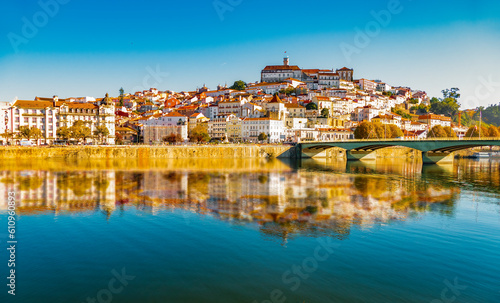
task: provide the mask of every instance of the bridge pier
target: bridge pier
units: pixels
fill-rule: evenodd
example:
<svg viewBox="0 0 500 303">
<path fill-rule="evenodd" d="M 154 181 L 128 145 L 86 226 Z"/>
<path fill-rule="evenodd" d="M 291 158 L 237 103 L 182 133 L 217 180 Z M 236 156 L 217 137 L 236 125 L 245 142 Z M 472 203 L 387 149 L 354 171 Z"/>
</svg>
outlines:
<svg viewBox="0 0 500 303">
<path fill-rule="evenodd" d="M 422 152 L 422 162 L 425 164 L 436 164 L 453 163 L 454 159 L 454 157 L 453 152 Z"/>
<path fill-rule="evenodd" d="M 346 157 L 348 161 L 365 160 L 376 160 L 376 153 L 373 151 L 353 150 L 351 150 L 346 152 Z"/>
</svg>

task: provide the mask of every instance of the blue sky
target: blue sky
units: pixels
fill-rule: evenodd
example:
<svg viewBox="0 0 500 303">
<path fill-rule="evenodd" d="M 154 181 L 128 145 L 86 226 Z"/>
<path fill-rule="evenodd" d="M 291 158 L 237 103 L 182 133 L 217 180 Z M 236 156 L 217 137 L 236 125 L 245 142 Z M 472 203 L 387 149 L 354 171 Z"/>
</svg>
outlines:
<svg viewBox="0 0 500 303">
<path fill-rule="evenodd" d="M 460 87 L 462 108 L 500 103 L 500 4 L 495 1 L 418 1 L 414 0 L 366 1 L 273 1 L 251 0 L 162 1 L 150 0 L 138 2 L 133 1 L 55 0 L 28 1 L 20 0 L 5 4 L 0 20 L 0 101 L 10 101 L 16 97 L 30 100 L 37 96 L 102 96 L 107 92 L 116 96 L 121 86 L 128 92 L 153 86 L 161 90 L 192 90 L 205 84 L 210 88 L 240 79 L 248 82 L 260 80 L 260 71 L 266 64 L 280 64 L 285 50 L 292 63 L 304 68 L 339 68 L 345 66 L 355 68 L 355 78 L 381 79 L 392 85 L 404 85 L 427 91 L 432 96 L 440 96 L 443 88 Z"/>
</svg>

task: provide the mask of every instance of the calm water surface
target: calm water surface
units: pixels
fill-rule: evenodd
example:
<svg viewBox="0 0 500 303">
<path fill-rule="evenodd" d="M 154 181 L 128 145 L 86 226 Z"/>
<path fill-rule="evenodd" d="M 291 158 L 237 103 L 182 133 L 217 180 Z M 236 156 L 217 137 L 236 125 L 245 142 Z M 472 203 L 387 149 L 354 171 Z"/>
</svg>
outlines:
<svg viewBox="0 0 500 303">
<path fill-rule="evenodd" d="M 0 163 L 0 240 L 0 267 L 3 283 L 0 302 L 86 302 L 95 298 L 96 302 L 432 302 L 500 302 L 500 162 L 462 160 L 448 166 L 432 166 L 403 162 L 346 163 L 309 160 L 296 163 L 256 160 L 172 160 L 141 162 L 124 160 L 112 162 L 86 161 L 71 163 L 61 161 Z M 14 190 L 18 202 L 16 296 L 7 296 L 6 278 L 7 272 L 7 194 Z"/>
</svg>

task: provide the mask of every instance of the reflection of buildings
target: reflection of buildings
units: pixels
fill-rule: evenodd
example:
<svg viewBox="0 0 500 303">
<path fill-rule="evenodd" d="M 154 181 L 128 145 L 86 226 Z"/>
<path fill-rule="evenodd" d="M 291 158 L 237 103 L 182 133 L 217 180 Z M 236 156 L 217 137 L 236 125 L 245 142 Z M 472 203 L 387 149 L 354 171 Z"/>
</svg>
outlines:
<svg viewBox="0 0 500 303">
<path fill-rule="evenodd" d="M 99 210 L 109 215 L 118 207 L 123 210 L 133 206 L 140 211 L 156 214 L 163 209 L 177 209 L 211 214 L 220 219 L 259 223 L 262 233 L 285 238 L 295 234 L 332 233 L 341 238 L 349 234 L 352 225 L 369 226 L 375 223 L 406 219 L 411 214 L 424 211 L 435 211 L 429 205 L 441 205 L 440 210 L 453 211 L 453 201 L 458 189 L 438 183 L 434 184 L 422 178 L 391 178 L 384 175 L 362 174 L 342 174 L 312 170 L 300 170 L 296 172 L 274 172 L 250 173 L 222 172 L 216 173 L 151 170 L 147 171 L 78 171 L 74 172 L 18 171 L 0 172 L 0 193 L 7 197 L 7 191 L 15 191 L 18 195 L 18 210 L 20 214 L 36 211 L 92 211 Z M 7 209 L 6 197 L 0 209 Z"/>
<path fill-rule="evenodd" d="M 56 212 L 65 211 L 86 211 L 99 209 L 106 212 L 112 212 L 115 207 L 115 172 L 111 171 L 87 172 L 64 172 L 32 171 L 4 171 L 0 173 L 0 195 L 4 197 L 0 205 L 0 209 L 7 209 L 7 198 L 8 192 L 16 192 L 16 208 L 19 214 L 37 211 L 46 211 L 48 210 Z"/>
</svg>

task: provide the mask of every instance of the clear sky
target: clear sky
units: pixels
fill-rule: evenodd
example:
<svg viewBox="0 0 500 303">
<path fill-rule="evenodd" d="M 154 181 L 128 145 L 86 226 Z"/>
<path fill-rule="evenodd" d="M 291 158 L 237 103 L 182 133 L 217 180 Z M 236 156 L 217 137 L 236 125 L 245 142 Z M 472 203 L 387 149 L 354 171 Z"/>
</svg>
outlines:
<svg viewBox="0 0 500 303">
<path fill-rule="evenodd" d="M 213 0 L 171 1 L 149 0 L 139 1 L 49 0 L 33 1 L 21 0 L 4 2 L 0 20 L 0 101 L 10 101 L 15 98 L 31 100 L 36 96 L 50 97 L 56 94 L 61 98 L 83 96 L 101 97 L 107 92 L 116 97 L 121 86 L 128 92 L 155 87 L 161 90 L 193 90 L 206 84 L 210 88 L 240 79 L 248 82 L 260 80 L 260 69 L 269 64 L 281 64 L 285 50 L 292 63 L 302 68 L 340 68 L 344 66 L 355 68 L 355 78 L 381 79 L 391 85 L 401 85 L 427 91 L 431 96 L 440 96 L 443 88 L 460 87 L 462 108 L 500 103 L 500 3 L 496 1 L 429 1 L 425 0 L 351 1 L 319 0 L 315 1 Z"/>
</svg>

